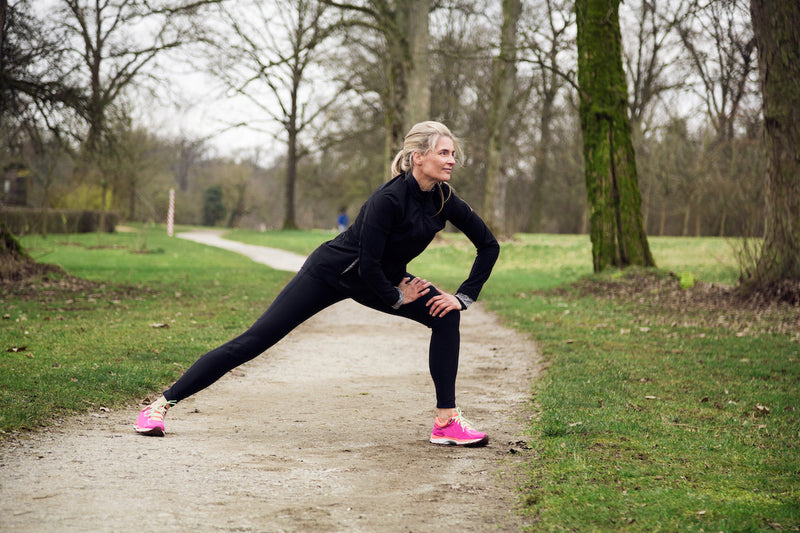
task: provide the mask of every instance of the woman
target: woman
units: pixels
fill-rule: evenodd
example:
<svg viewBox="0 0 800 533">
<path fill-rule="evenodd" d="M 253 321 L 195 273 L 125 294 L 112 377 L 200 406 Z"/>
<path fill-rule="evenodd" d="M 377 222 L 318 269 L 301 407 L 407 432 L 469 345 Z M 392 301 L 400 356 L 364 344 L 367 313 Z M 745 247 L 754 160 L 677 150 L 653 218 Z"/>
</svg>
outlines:
<svg viewBox="0 0 800 533">
<path fill-rule="evenodd" d="M 412 319 L 430 328 L 429 368 L 435 386 L 437 414 L 430 439 L 431 443 L 470 446 L 481 446 L 488 443 L 488 435 L 472 428 L 455 404 L 455 384 L 458 364 L 460 312 L 476 300 L 499 254 L 499 245 L 481 218 L 453 192 L 448 183 L 461 151 L 459 143 L 446 126 L 436 122 L 423 122 L 414 126 L 405 137 L 403 149 L 397 154 L 392 166 L 393 179 L 379 187 L 364 204 L 352 225 L 334 239 L 323 244 L 310 255 L 299 272 L 276 298 L 262 316 L 243 334 L 204 355 L 170 388 L 158 400 L 141 411 L 135 430 L 144 435 L 163 436 L 165 412 L 173 405 L 212 384 L 227 372 L 259 355 L 304 321 L 326 307 L 347 298 L 383 312 Z M 444 293 L 427 281 L 406 273 L 407 264 L 424 250 L 448 220 L 462 231 L 478 249 L 469 275 L 455 294 Z"/>
</svg>

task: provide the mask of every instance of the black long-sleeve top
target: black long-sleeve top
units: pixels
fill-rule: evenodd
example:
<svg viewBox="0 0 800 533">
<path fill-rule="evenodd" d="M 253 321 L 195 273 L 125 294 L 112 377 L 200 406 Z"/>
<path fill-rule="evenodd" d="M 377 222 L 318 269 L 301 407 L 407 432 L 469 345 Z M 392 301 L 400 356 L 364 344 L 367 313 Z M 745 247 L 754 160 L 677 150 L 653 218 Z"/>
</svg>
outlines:
<svg viewBox="0 0 800 533">
<path fill-rule="evenodd" d="M 477 299 L 499 255 L 499 246 L 496 239 L 481 218 L 446 184 L 436 185 L 432 191 L 422 191 L 411 172 L 396 177 L 379 187 L 365 203 L 351 226 L 335 238 L 321 245 L 309 258 L 306 267 L 355 291 L 370 291 L 388 306 L 397 306 L 399 298 L 398 285 L 407 274 L 407 264 L 424 251 L 437 232 L 443 230 L 448 220 L 467 236 L 478 250 L 468 278 L 461 284 L 456 293 L 465 306 Z"/>
</svg>

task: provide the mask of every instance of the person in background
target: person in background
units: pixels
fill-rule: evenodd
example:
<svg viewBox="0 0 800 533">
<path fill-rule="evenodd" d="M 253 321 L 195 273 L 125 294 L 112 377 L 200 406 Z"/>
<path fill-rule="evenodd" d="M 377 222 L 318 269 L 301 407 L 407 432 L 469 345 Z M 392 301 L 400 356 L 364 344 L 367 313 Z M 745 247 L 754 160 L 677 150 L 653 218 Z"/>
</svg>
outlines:
<svg viewBox="0 0 800 533">
<path fill-rule="evenodd" d="M 436 412 L 430 437 L 430 443 L 466 446 L 481 446 L 489 443 L 488 435 L 473 428 L 457 406 L 455 388 L 460 346 L 460 316 L 478 297 L 499 255 L 499 244 L 484 222 L 450 187 L 451 175 L 462 155 L 460 143 L 442 123 L 428 121 L 414 125 L 406 136 L 402 150 L 396 156 L 392 166 L 393 178 L 379 187 L 362 206 L 353 224 L 333 239 L 320 245 L 258 320 L 244 333 L 202 356 L 157 400 L 140 411 L 135 430 L 143 435 L 164 436 L 164 416 L 175 404 L 209 386 L 232 369 L 258 356 L 307 319 L 328 306 L 348 298 L 374 309 L 421 323 L 430 329 L 429 369 L 435 389 Z M 448 221 L 468 237 L 477 251 L 467 278 L 452 295 L 407 271 L 407 263 L 422 253 Z"/>
<path fill-rule="evenodd" d="M 339 233 L 344 232 L 347 228 L 349 224 L 349 218 L 346 211 L 346 207 L 342 207 L 339 212 L 337 219 L 337 225 Z"/>
</svg>

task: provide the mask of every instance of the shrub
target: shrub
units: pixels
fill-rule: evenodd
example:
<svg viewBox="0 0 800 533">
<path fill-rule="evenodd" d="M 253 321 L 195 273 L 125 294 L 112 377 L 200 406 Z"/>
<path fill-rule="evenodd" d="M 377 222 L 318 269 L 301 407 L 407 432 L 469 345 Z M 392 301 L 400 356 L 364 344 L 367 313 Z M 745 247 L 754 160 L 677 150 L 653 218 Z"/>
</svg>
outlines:
<svg viewBox="0 0 800 533">
<path fill-rule="evenodd" d="M 0 212 L 0 223 L 5 223 L 9 230 L 17 235 L 59 233 L 86 233 L 100 231 L 112 233 L 119 221 L 119 214 L 115 212 L 106 212 L 91 210 L 57 209 L 44 209 L 20 207 L 1 207 Z"/>
</svg>

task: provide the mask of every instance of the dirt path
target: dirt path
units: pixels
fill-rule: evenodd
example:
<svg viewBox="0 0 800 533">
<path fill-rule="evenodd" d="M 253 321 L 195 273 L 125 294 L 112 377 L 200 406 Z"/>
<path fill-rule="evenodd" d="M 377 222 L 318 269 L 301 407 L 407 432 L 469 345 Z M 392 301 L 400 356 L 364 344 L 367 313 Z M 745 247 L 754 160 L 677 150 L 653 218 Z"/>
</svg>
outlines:
<svg viewBox="0 0 800 533">
<path fill-rule="evenodd" d="M 313 317 L 266 354 L 236 370 L 205 391 L 184 401 L 168 413 L 166 438 L 146 438 L 132 430 L 138 406 L 112 412 L 93 412 L 64 421 L 61 425 L 0 445 L 0 531 L 126 531 L 409 532 L 444 529 L 452 531 L 517 531 L 524 525 L 517 509 L 516 477 L 531 454 L 521 442 L 529 413 L 524 405 L 539 362 L 533 345 L 521 335 L 502 326 L 477 303 L 462 316 L 462 348 L 458 387 L 459 403 L 477 427 L 489 432 L 492 440 L 487 448 L 469 449 L 433 446 L 427 442 L 433 415 L 433 388 L 427 369 L 428 329 L 412 322 L 385 315 L 345 301 Z M 247 246 L 257 261 L 268 262 L 270 251 Z"/>
</svg>

